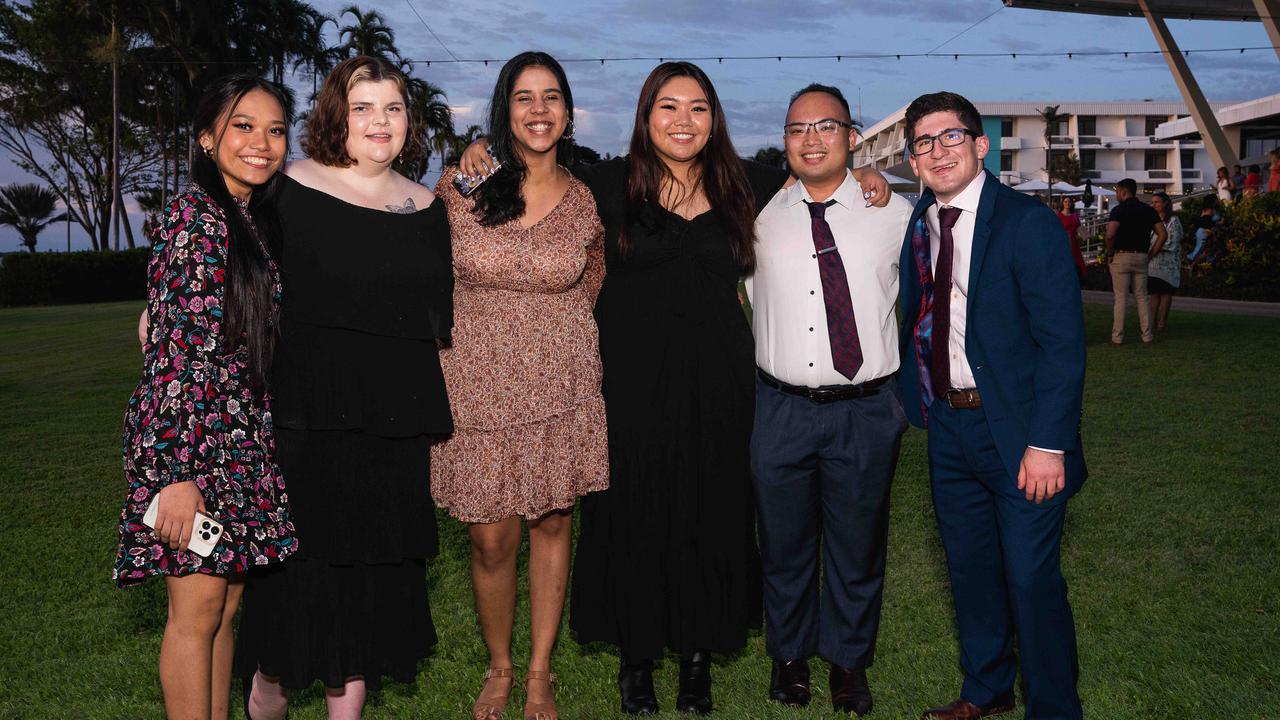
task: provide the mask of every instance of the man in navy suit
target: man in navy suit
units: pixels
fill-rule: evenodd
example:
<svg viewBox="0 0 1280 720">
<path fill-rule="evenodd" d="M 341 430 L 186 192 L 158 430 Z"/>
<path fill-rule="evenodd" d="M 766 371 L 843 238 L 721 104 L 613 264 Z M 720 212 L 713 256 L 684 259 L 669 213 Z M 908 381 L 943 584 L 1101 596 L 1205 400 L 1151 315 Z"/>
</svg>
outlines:
<svg viewBox="0 0 1280 720">
<path fill-rule="evenodd" d="M 917 97 L 905 113 L 911 165 L 927 187 L 913 214 L 900 261 L 901 357 L 900 385 L 903 407 L 912 423 L 926 428 L 934 505 L 947 560 L 957 618 L 963 684 L 957 701 L 925 712 L 923 718 L 955 720 L 993 716 L 1013 710 L 1016 663 L 1020 661 L 1027 720 L 1077 720 L 1083 716 L 1077 690 L 1078 668 L 1074 624 L 1060 567 L 1060 549 L 1067 499 L 1080 488 L 1086 476 L 1079 432 L 1085 362 L 1081 297 L 1069 251 L 1054 213 L 1039 201 L 1009 189 L 982 168 L 989 146 L 976 108 L 962 96 L 945 92 Z"/>
</svg>

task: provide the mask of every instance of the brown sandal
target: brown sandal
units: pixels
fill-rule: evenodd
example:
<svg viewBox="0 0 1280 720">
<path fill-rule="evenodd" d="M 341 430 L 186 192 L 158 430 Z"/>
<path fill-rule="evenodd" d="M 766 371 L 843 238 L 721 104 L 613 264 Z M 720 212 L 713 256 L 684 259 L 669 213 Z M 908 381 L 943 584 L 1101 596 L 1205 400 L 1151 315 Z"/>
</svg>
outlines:
<svg viewBox="0 0 1280 720">
<path fill-rule="evenodd" d="M 509 701 L 510 687 L 504 694 L 480 695 L 475 702 L 472 709 L 472 720 L 499 720 Z M 492 678 L 514 678 L 514 668 L 489 668 L 484 675 L 487 687 L 487 681 Z"/>
<path fill-rule="evenodd" d="M 546 671 L 529 670 L 526 674 L 525 682 L 526 688 L 526 702 L 524 708 L 524 720 L 558 720 L 558 710 L 554 698 L 555 689 L 558 679 L 554 673 Z M 549 685 L 553 696 L 552 702 L 536 703 L 528 699 L 527 694 L 528 685 L 529 681 L 544 681 Z"/>
</svg>

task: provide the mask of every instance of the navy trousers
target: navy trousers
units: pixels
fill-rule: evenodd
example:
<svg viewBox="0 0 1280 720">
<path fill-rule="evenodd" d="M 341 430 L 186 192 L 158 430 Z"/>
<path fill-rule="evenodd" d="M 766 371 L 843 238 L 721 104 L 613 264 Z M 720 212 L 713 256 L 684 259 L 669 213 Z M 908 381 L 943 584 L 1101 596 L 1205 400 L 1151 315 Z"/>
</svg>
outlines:
<svg viewBox="0 0 1280 720">
<path fill-rule="evenodd" d="M 1023 697 L 1027 720 L 1079 720 L 1083 715 L 1077 690 L 1078 666 L 1074 624 L 1059 560 L 1067 497 L 1063 492 L 1039 505 L 1027 500 L 1001 462 L 982 409 L 956 410 L 937 400 L 931 405 L 928 444 L 933 500 L 948 565 L 955 608 L 964 681 L 960 697 L 981 706 L 1013 692 L 1018 658 L 1022 665 Z M 1018 654 L 1013 650 L 1016 630 Z"/>
<path fill-rule="evenodd" d="M 751 467 L 757 503 L 763 571 L 767 653 L 780 661 L 820 656 L 845 668 L 867 667 L 872 664 L 881 608 L 887 537 L 889 492 L 907 422 L 892 381 L 864 398 L 822 403 L 782 392 L 757 380 L 755 419 L 751 445 Z M 819 556 L 821 548 L 823 587 L 819 603 Z"/>
</svg>

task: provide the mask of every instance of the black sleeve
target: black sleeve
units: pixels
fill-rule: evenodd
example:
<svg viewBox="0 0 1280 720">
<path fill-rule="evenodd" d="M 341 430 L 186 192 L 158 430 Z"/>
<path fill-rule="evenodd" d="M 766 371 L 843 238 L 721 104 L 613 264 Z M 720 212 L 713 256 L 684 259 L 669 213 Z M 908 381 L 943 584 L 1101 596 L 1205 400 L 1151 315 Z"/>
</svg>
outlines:
<svg viewBox="0 0 1280 720">
<path fill-rule="evenodd" d="M 789 177 L 789 173 L 785 170 L 768 166 L 749 160 L 743 160 L 743 166 L 750 186 L 754 195 L 757 210 L 763 209 L 777 192 L 781 189 Z"/>
</svg>

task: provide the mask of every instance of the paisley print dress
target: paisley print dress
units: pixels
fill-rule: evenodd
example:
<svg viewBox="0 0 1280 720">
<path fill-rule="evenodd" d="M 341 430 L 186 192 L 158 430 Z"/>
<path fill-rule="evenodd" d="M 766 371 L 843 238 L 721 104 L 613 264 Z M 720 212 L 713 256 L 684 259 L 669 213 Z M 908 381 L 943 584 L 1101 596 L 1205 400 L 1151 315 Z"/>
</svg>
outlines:
<svg viewBox="0 0 1280 720">
<path fill-rule="evenodd" d="M 149 336 L 144 345 L 144 375 L 130 398 L 124 420 L 123 455 L 128 488 L 121 514 L 118 552 L 112 576 L 121 587 L 154 575 L 231 574 L 284 559 L 297 549 L 283 479 L 273 459 L 274 447 L 269 399 L 245 381 L 247 350 L 241 341 L 228 347 L 221 335 L 229 236 L 223 211 L 202 188 L 194 186 L 168 203 L 156 236 L 147 272 Z M 154 496 L 169 483 L 193 481 L 202 494 L 207 513 L 224 525 L 224 535 L 208 558 L 162 544 L 142 519 Z M 279 274 L 274 262 L 269 262 L 277 307 L 279 300 Z M 246 206 L 238 209 L 249 218 Z"/>
</svg>

